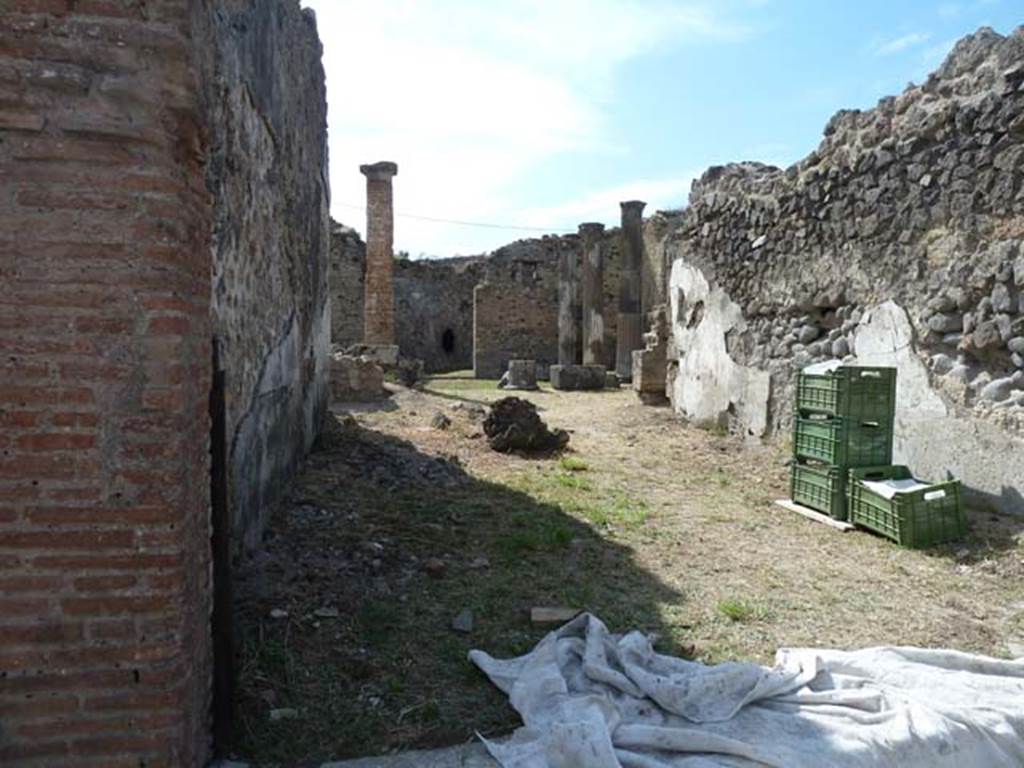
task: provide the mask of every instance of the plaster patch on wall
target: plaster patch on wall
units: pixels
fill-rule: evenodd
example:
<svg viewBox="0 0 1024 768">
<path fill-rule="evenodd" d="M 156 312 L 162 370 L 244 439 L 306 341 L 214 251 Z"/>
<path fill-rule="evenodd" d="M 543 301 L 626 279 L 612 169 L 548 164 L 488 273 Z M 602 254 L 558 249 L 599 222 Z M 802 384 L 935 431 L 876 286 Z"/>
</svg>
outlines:
<svg viewBox="0 0 1024 768">
<path fill-rule="evenodd" d="M 1024 515 L 1024 499 L 1019 490 L 1020 478 L 1024 476 L 1024 441 L 1015 438 L 994 425 L 979 419 L 956 415 L 931 385 L 926 367 L 915 351 L 913 329 L 906 311 L 895 302 L 889 301 L 869 309 L 857 330 L 855 340 L 858 365 L 889 366 L 898 368 L 896 415 L 894 442 L 894 463 L 908 465 L 916 475 L 928 480 L 960 479 L 974 498 L 985 501 L 1004 512 Z"/>
<path fill-rule="evenodd" d="M 737 364 L 727 352 L 726 336 L 731 330 L 742 331 L 746 327 L 740 308 L 718 287 L 711 287 L 702 271 L 680 260 L 671 265 L 670 294 L 673 339 L 678 365 L 671 387 L 673 404 L 677 412 L 699 425 L 710 426 L 739 426 L 745 435 L 761 437 L 766 433 L 770 388 L 769 373 Z"/>
</svg>

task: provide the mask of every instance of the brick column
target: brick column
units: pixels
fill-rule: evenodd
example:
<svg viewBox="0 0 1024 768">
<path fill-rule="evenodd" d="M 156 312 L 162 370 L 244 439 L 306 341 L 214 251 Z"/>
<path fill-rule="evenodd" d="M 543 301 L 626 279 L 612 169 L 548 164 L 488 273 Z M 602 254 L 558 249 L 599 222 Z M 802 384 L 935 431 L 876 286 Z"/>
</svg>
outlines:
<svg viewBox="0 0 1024 768">
<path fill-rule="evenodd" d="M 392 179 L 399 170 L 394 162 L 379 162 L 374 164 L 360 166 L 360 171 L 367 177 L 367 230 L 364 323 L 364 340 L 365 344 L 396 345 L 394 310 L 393 261 L 393 202 Z"/>
<path fill-rule="evenodd" d="M 621 263 L 618 304 L 616 359 L 616 372 L 621 379 L 629 381 L 632 376 L 632 352 L 643 348 L 641 316 L 641 272 L 643 256 L 642 215 L 646 202 L 635 200 L 620 203 L 621 211 Z"/>
<path fill-rule="evenodd" d="M 604 225 L 599 223 L 584 223 L 579 226 L 582 246 L 583 283 L 582 288 L 582 329 L 583 345 L 582 356 L 584 365 L 604 365 L 604 329 L 603 284 L 604 273 L 601 241 L 604 231 Z"/>
<path fill-rule="evenodd" d="M 579 276 L 579 255 L 575 249 L 562 246 L 559 252 L 559 304 L 558 327 L 559 334 L 558 363 L 564 366 L 579 364 L 581 358 L 580 331 L 580 318 L 581 314 Z"/>
<path fill-rule="evenodd" d="M 0 249 L 3 275 L 0 296 L 0 676 L 0 766 L 204 766 L 209 755 L 210 639 L 209 398 L 210 380 L 211 213 L 202 165 L 205 154 L 192 69 L 190 3 L 158 0 L 141 9 L 122 3 L 81 3 L 7 2 L 0 14 L 0 70 L 18 75 L 6 79 L 0 119 Z"/>
</svg>

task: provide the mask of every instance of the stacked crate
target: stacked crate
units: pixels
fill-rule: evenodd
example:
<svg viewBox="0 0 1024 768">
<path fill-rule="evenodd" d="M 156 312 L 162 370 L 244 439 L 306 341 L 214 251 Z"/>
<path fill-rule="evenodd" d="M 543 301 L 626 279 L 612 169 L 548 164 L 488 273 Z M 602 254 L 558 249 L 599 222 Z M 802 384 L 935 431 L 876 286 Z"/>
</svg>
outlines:
<svg viewBox="0 0 1024 768">
<path fill-rule="evenodd" d="M 826 373 L 799 373 L 794 407 L 793 458 L 791 469 L 791 498 L 795 502 L 825 513 L 838 520 L 847 520 L 847 475 L 851 468 L 891 465 L 895 403 L 896 370 L 892 368 L 843 366 Z"/>
</svg>

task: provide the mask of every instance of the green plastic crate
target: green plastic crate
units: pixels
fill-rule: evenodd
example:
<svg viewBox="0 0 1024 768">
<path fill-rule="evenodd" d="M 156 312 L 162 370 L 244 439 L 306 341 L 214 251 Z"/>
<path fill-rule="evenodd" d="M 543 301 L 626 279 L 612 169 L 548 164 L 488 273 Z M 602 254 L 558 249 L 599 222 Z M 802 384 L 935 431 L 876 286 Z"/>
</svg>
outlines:
<svg viewBox="0 0 1024 768">
<path fill-rule="evenodd" d="M 887 367 L 842 366 L 826 374 L 798 374 L 796 398 L 796 410 L 798 414 L 821 414 L 846 418 L 856 421 L 873 421 L 889 425 L 893 423 L 895 408 L 896 384 L 896 369 Z"/>
<path fill-rule="evenodd" d="M 791 466 L 790 489 L 792 501 L 826 514 L 837 520 L 847 520 L 847 500 L 845 492 L 845 479 L 843 471 L 837 467 L 828 465 L 817 465 L 794 462 Z"/>
<path fill-rule="evenodd" d="M 895 494 L 890 500 L 861 484 L 862 480 L 891 480 L 912 479 L 912 474 L 907 467 L 898 465 L 849 469 L 847 485 L 849 520 L 854 524 L 874 531 L 895 541 L 903 547 L 922 548 L 959 539 L 965 535 L 967 526 L 962 501 L 961 483 L 955 480 L 935 484 L 913 492 Z"/>
<path fill-rule="evenodd" d="M 794 417 L 794 454 L 797 458 L 820 461 L 843 468 L 888 465 L 892 460 L 892 425 L 877 422 L 863 421 L 858 422 L 840 417 L 798 417 Z"/>
</svg>

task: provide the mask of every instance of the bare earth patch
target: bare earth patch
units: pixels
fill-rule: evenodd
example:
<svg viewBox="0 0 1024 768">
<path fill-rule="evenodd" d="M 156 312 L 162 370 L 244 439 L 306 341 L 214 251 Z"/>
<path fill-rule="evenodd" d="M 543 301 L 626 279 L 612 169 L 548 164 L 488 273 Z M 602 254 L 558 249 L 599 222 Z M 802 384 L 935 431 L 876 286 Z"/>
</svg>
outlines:
<svg viewBox="0 0 1024 768">
<path fill-rule="evenodd" d="M 778 646 L 818 646 L 848 649 L 883 644 L 938 646 L 1002 656 L 1024 653 L 1024 544 L 1020 523 L 970 509 L 971 537 L 957 545 L 916 552 L 864 532 L 843 533 L 778 509 L 771 501 L 789 495 L 785 452 L 687 427 L 666 408 L 643 407 L 630 390 L 598 393 L 516 392 L 535 403 L 548 424 L 573 434 L 567 452 L 542 459 L 496 453 L 487 448 L 476 407 L 505 395 L 491 383 L 452 376 L 431 379 L 423 392 L 401 390 L 385 408 L 338 417 L 272 522 L 264 551 L 245 565 L 237 588 L 240 655 L 238 754 L 260 762 L 294 764 L 452 744 L 509 731 L 519 723 L 504 699 L 465 659 L 474 646 L 500 656 L 526 652 L 549 630 L 529 624 L 533 606 L 566 606 L 594 612 L 616 630 L 639 628 L 659 634 L 659 650 L 714 662 L 735 658 L 770 663 Z M 472 617 L 470 632 L 452 629 L 458 614 Z"/>
</svg>

